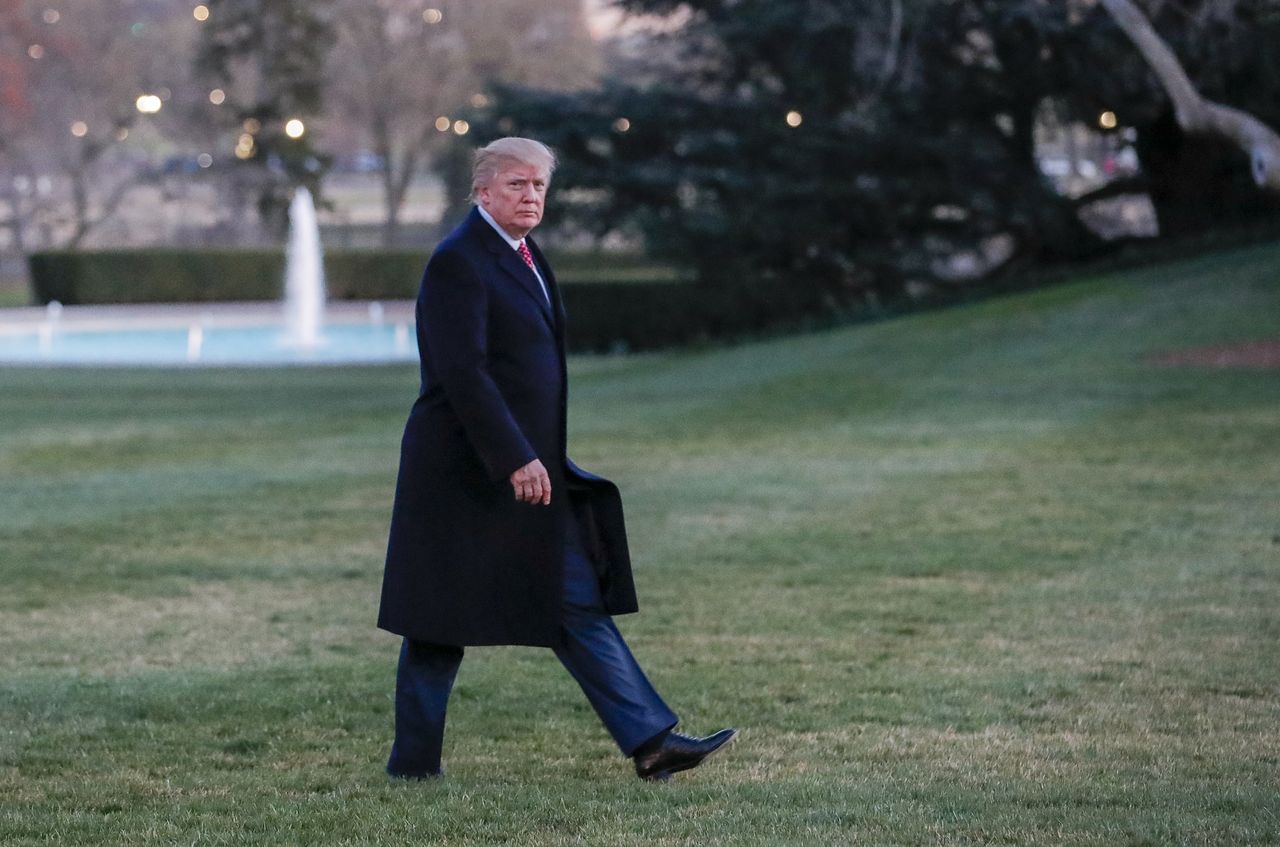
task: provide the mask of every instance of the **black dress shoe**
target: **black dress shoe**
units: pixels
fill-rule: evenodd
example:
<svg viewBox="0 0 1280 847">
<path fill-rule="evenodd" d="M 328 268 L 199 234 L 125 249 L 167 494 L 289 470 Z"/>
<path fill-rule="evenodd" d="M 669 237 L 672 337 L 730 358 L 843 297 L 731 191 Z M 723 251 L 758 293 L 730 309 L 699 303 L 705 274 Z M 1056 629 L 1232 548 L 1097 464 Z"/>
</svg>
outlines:
<svg viewBox="0 0 1280 847">
<path fill-rule="evenodd" d="M 708 756 L 729 742 L 737 733 L 737 729 L 724 729 L 706 737 L 694 738 L 670 731 L 653 749 L 637 752 L 633 758 L 637 775 L 643 779 L 654 781 L 665 781 L 674 773 L 696 767 Z"/>
</svg>

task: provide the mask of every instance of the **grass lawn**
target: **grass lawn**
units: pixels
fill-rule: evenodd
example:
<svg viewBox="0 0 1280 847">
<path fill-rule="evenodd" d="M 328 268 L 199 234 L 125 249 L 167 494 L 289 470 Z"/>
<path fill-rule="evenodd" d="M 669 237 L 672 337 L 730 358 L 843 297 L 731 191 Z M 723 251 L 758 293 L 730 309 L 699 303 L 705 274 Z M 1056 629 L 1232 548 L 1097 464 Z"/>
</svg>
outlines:
<svg viewBox="0 0 1280 847">
<path fill-rule="evenodd" d="M 737 724 L 743 735 L 728 752 L 666 786 L 638 782 L 549 650 L 494 648 L 470 650 L 453 696 L 444 781 L 391 785 L 381 773 L 390 738 L 396 639 L 373 628 L 401 425 L 417 387 L 413 368 L 127 371 L 3 369 L 0 390 L 0 844 L 259 845 L 1268 844 L 1280 838 L 1280 372 L 1153 367 L 1145 356 L 1172 349 L 1280 336 L 1280 248 L 1255 248 L 905 319 L 724 350 L 574 359 L 570 450 L 580 464 L 613 477 L 625 491 L 643 613 L 618 620 L 651 676 L 694 733 Z"/>
</svg>

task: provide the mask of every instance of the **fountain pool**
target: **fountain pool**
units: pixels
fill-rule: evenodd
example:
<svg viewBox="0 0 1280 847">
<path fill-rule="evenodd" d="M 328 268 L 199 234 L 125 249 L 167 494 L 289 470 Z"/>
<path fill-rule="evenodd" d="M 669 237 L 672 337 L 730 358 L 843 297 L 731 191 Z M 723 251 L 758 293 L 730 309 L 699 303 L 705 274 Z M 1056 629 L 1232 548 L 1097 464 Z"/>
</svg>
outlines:
<svg viewBox="0 0 1280 847">
<path fill-rule="evenodd" d="M 280 304 L 198 304 L 134 306 L 77 306 L 0 310 L 0 365 L 167 366 L 206 366 L 364 363 L 414 361 L 417 357 L 412 302 L 328 304 L 323 334 L 312 343 L 302 343 L 281 323 Z"/>
<path fill-rule="evenodd" d="M 64 307 L 55 301 L 44 308 L 0 310 L 0 363 L 38 365 L 96 365 L 117 366 L 329 364 L 416 360 L 412 302 L 326 304 L 322 250 L 313 199 L 305 188 L 298 188 L 289 208 L 290 225 L 283 302 L 272 304 L 208 304 Z"/>
</svg>

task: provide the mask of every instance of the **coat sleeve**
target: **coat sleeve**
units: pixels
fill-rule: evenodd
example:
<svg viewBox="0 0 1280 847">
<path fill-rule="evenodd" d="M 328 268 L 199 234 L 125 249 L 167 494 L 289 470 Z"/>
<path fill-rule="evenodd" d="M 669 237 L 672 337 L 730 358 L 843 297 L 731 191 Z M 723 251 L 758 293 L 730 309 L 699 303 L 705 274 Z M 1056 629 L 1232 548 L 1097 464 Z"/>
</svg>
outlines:
<svg viewBox="0 0 1280 847">
<path fill-rule="evenodd" d="M 422 301 L 427 353 L 447 399 L 462 424 L 468 439 L 477 451 L 493 480 L 502 480 L 538 457 L 521 430 L 490 373 L 488 365 L 487 289 L 465 258 L 452 250 L 436 253 L 429 263 L 423 280 Z"/>
</svg>

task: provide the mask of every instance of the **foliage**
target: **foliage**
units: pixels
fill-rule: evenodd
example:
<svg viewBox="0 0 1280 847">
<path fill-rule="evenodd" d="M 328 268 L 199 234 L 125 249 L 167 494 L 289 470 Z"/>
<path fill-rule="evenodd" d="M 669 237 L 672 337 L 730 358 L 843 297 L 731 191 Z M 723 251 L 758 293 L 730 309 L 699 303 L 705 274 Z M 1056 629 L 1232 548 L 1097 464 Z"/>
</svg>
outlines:
<svg viewBox="0 0 1280 847">
<path fill-rule="evenodd" d="M 138 95 L 158 91 L 162 79 L 167 93 L 181 92 L 188 80 L 186 66 L 168 61 L 170 55 L 186 55 L 192 38 L 163 4 L 152 3 L 57 6 L 35 0 L 0 0 L 0 222 L 15 253 L 37 246 L 76 247 L 102 225 L 138 186 L 155 181 L 156 173 L 139 166 L 125 139 L 144 147 L 161 133 L 184 136 L 169 112 L 142 117 L 135 106 Z"/>
<path fill-rule="evenodd" d="M 208 0 L 209 19 L 202 27 L 197 66 L 225 86 L 227 126 L 240 128 L 244 154 L 239 156 L 246 167 L 259 168 L 272 177 L 260 182 L 258 204 L 261 217 L 282 234 L 287 224 L 287 210 L 294 186 L 303 185 L 319 198 L 321 178 L 329 158 L 316 147 L 313 132 L 290 138 L 285 129 L 288 120 L 301 119 L 305 124 L 321 112 L 324 99 L 323 70 L 334 37 L 330 16 L 331 0 Z"/>
<path fill-rule="evenodd" d="M 1118 275 L 930 315 L 739 348 L 641 357 L 583 357 L 571 361 L 570 453 L 620 483 L 625 496 L 643 611 L 618 621 L 652 679 L 694 733 L 734 722 L 744 733 L 723 756 L 667 785 L 640 785 L 548 650 L 470 649 L 451 700 L 443 782 L 390 784 L 381 771 L 390 744 L 396 640 L 373 628 L 400 431 L 418 384 L 413 367 L 221 370 L 0 370 L 0 578 L 0 797 L 0 842 L 13 845 L 202 844 L 696 845 L 1275 844 L 1280 838 L 1275 766 L 1280 756 L 1275 484 L 1280 472 L 1280 383 L 1272 372 L 1159 368 L 1143 362 L 1154 351 L 1277 336 L 1279 252 L 1272 246 Z"/>
<path fill-rule="evenodd" d="M 670 15 L 668 26 L 644 40 L 644 49 L 617 58 L 618 71 L 589 97 L 572 97 L 505 87 L 483 130 L 487 133 L 522 132 L 546 139 L 564 155 L 558 181 L 574 201 L 563 213 L 568 222 L 595 231 L 639 231 L 661 258 L 691 264 L 706 282 L 784 279 L 818 289 L 834 301 L 895 298 L 924 286 L 947 287 L 964 278 L 951 263 L 957 255 L 970 255 L 979 273 L 1009 273 L 1033 263 L 1080 259 L 1108 249 L 1081 221 L 1078 208 L 1097 197 L 1066 198 L 1039 172 L 1034 133 L 1046 107 L 1067 121 L 1092 125 L 1103 109 L 1114 109 L 1144 138 L 1154 135 L 1164 101 L 1141 61 L 1105 14 L 1086 3 L 1047 4 L 1033 0 L 926 0 L 886 3 L 869 0 L 806 0 L 802 2 L 629 0 L 618 4 L 632 12 Z M 1271 71 L 1280 29 L 1232 26 L 1233 56 L 1215 53 L 1194 69 L 1207 79 L 1220 72 L 1249 94 L 1234 98 L 1250 106 L 1276 100 L 1280 76 Z M 1215 40 L 1214 21 L 1179 31 L 1178 46 Z M 1232 22 L 1249 20 L 1249 4 L 1211 4 Z M 1154 183 L 1168 173 L 1156 161 L 1146 161 Z M 1201 214 L 1201 231 L 1221 221 Z M 1245 213 L 1257 215 L 1266 207 L 1244 204 Z M 1177 14 L 1173 4 L 1162 4 L 1165 16 Z M 1201 190 L 1218 190 L 1221 176 Z"/>
</svg>

